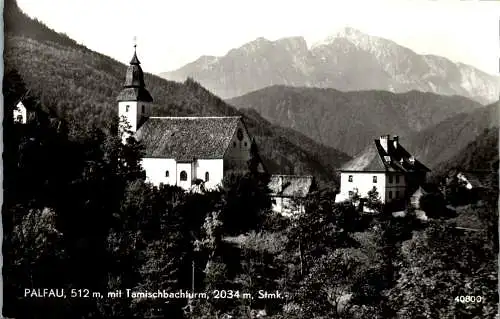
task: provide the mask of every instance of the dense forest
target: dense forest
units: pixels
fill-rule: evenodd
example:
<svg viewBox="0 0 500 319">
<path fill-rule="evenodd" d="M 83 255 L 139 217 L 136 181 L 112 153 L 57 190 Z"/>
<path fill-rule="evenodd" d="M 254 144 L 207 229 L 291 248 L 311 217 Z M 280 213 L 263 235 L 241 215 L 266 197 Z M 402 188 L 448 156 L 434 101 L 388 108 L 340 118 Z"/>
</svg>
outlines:
<svg viewBox="0 0 500 319">
<path fill-rule="evenodd" d="M 229 103 L 238 107 L 254 109 L 272 123 L 286 127 L 292 128 L 321 143 L 355 156 L 377 137 L 384 134 L 400 135 L 406 142 L 419 132 L 437 124 L 446 119 L 464 112 L 468 113 L 483 108 L 481 104 L 460 96 L 442 96 L 437 94 L 414 91 L 396 94 L 391 92 L 374 90 L 342 92 L 334 89 L 297 87 L 275 85 L 234 98 L 228 100 Z M 430 159 L 435 154 L 429 154 Z M 392 132 L 387 132 L 389 127 Z M 427 161 L 427 157 L 421 159 Z"/>
</svg>

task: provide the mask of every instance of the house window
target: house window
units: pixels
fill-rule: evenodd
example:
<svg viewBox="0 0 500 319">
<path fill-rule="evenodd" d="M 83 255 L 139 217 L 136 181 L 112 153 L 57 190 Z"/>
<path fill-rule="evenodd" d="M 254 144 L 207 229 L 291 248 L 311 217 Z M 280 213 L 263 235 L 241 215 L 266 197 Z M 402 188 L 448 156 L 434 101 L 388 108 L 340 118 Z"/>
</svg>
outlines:
<svg viewBox="0 0 500 319">
<path fill-rule="evenodd" d="M 377 176 L 373 176 L 373 183 L 377 183 Z"/>
<path fill-rule="evenodd" d="M 393 181 L 393 176 L 391 175 L 389 175 L 389 183 L 392 183 Z"/>
<path fill-rule="evenodd" d="M 399 177 L 401 176 L 397 175 L 396 176 L 396 183 L 399 183 Z"/>
<path fill-rule="evenodd" d="M 396 198 L 399 198 L 400 193 L 398 192 L 400 191 L 396 191 Z"/>
<path fill-rule="evenodd" d="M 145 107 L 146 106 L 142 105 L 142 113 L 145 113 Z"/>
<path fill-rule="evenodd" d="M 169 172 L 168 169 L 165 173 L 165 177 L 169 177 Z"/>
<path fill-rule="evenodd" d="M 391 190 L 390 192 L 389 190 L 389 199 L 392 199 L 392 195 L 393 195 Z"/>
<path fill-rule="evenodd" d="M 236 147 L 236 142 L 233 142 L 233 147 Z"/>
<path fill-rule="evenodd" d="M 247 147 L 247 142 L 244 142 L 244 146 Z"/>
<path fill-rule="evenodd" d="M 126 105 L 126 112 L 129 112 L 129 105 Z"/>
<path fill-rule="evenodd" d="M 353 182 L 353 176 L 351 175 L 349 175 L 348 180 L 349 182 Z"/>
<path fill-rule="evenodd" d="M 180 176 L 180 181 L 187 181 L 187 175 L 186 171 L 181 171 Z"/>
<path fill-rule="evenodd" d="M 208 182 L 209 180 L 209 172 L 206 172 L 205 175 L 205 182 Z"/>
<path fill-rule="evenodd" d="M 18 115 L 17 118 L 17 122 L 22 122 L 23 120 L 23 116 L 22 115 Z"/>
<path fill-rule="evenodd" d="M 354 194 L 353 191 L 349 191 L 349 195 L 351 198 Z"/>
</svg>

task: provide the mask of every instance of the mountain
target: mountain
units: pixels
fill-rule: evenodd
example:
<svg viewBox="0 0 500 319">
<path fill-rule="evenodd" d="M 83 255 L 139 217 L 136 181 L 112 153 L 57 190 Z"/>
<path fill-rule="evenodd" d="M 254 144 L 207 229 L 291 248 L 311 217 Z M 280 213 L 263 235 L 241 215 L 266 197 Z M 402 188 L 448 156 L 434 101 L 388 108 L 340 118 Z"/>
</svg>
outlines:
<svg viewBox="0 0 500 319">
<path fill-rule="evenodd" d="M 16 69 L 21 75 L 34 96 L 38 97 L 44 105 L 74 125 L 102 128 L 105 121 L 117 116 L 117 107 L 116 96 L 120 91 L 126 72 L 126 66 L 111 58 L 90 50 L 67 37 L 48 28 L 38 21 L 28 17 L 19 9 L 14 1 L 6 1 L 4 10 L 5 32 L 5 43 L 4 58 L 6 71 Z M 259 116 L 239 111 L 208 91 L 195 81 L 189 79 L 182 83 L 172 82 L 150 74 L 145 74 L 145 82 L 154 99 L 154 116 L 175 116 L 242 115 L 250 132 L 256 139 L 262 158 L 271 172 L 289 172 L 293 166 L 297 174 L 314 174 L 321 180 L 332 180 L 333 170 L 349 159 L 347 155 L 332 148 L 326 147 L 303 135 L 270 123 Z"/>
<path fill-rule="evenodd" d="M 457 158 L 471 151 L 466 150 L 469 144 L 473 142 L 481 136 L 485 131 L 485 129 L 498 128 L 500 115 L 500 102 L 495 103 L 468 113 L 461 113 L 444 120 L 437 124 L 429 127 L 411 137 L 409 141 L 410 148 L 417 158 L 425 159 L 425 163 L 432 168 L 438 168 L 448 164 L 448 162 L 455 163 L 464 162 Z M 486 154 L 477 154 L 471 153 L 470 155 L 479 159 Z M 498 153 L 498 142 L 494 147 L 493 151 Z"/>
<path fill-rule="evenodd" d="M 445 162 L 438 165 L 435 170 L 434 175 L 443 175 L 451 169 L 456 168 L 465 171 L 485 171 L 498 170 L 499 156 L 499 127 L 495 127 L 487 128 L 471 142 L 469 143 L 454 156 Z"/>
<path fill-rule="evenodd" d="M 453 62 L 443 57 L 431 55 L 420 55 L 409 49 L 389 40 L 365 34 L 358 30 L 347 27 L 341 31 L 310 47 L 303 37 L 292 37 L 271 41 L 264 38 L 259 38 L 229 51 L 226 55 L 221 57 L 205 56 L 174 71 L 162 73 L 159 76 L 176 81 L 182 81 L 191 76 L 217 95 L 227 99 L 238 96 L 273 85 L 278 85 L 332 88 L 343 91 L 370 90 L 383 90 L 399 93 L 415 90 L 446 95 L 459 95 L 471 98 L 483 104 L 487 104 L 497 100 L 500 92 L 499 77 L 488 74 L 468 65 Z"/>
<path fill-rule="evenodd" d="M 271 86 L 227 101 L 238 108 L 251 108 L 257 110 L 264 118 L 277 125 L 294 129 L 321 143 L 342 151 L 352 156 L 362 151 L 366 145 L 376 137 L 387 133 L 400 135 L 404 140 L 414 134 L 462 112 L 469 112 L 485 107 L 480 104 L 464 97 L 454 96 L 445 96 L 415 91 L 397 94 L 385 91 L 373 91 L 341 92 L 334 89 L 330 89 L 278 86 Z"/>
</svg>

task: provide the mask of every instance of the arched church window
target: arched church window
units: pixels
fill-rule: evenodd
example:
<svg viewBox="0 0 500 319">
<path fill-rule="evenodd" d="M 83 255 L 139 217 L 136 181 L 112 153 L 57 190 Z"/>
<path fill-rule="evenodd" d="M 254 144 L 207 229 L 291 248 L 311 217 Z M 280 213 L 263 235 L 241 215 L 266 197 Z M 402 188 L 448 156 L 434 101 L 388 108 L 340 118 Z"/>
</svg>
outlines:
<svg viewBox="0 0 500 319">
<path fill-rule="evenodd" d="M 183 181 L 187 181 L 187 175 L 186 171 L 181 171 L 180 176 L 180 180 Z"/>
<path fill-rule="evenodd" d="M 169 177 L 169 172 L 168 169 L 165 173 L 165 177 Z"/>
<path fill-rule="evenodd" d="M 142 113 L 145 113 L 145 107 L 146 106 L 142 105 Z"/>
<path fill-rule="evenodd" d="M 208 182 L 209 180 L 209 172 L 206 172 L 205 175 L 205 182 Z"/>
</svg>

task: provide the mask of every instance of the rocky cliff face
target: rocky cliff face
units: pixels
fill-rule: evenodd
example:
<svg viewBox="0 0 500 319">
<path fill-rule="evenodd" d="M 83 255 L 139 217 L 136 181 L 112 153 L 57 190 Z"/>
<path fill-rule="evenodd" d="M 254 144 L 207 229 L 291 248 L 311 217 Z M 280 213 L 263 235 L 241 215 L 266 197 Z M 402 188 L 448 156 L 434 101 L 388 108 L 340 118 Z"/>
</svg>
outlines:
<svg viewBox="0 0 500 319">
<path fill-rule="evenodd" d="M 240 47 L 229 51 L 226 55 L 221 57 L 205 56 L 175 71 L 159 74 L 163 77 L 177 81 L 183 81 L 188 77 L 192 77 L 216 94 L 224 98 L 230 98 L 273 85 L 281 85 L 332 88 L 344 91 L 359 90 L 385 90 L 397 93 L 415 90 L 446 95 L 459 95 L 471 98 L 481 103 L 486 104 L 497 100 L 500 93 L 500 78 L 481 71 L 471 66 L 460 63 L 455 63 L 445 58 L 431 55 L 421 55 L 390 40 L 368 35 L 352 28 L 347 28 L 309 47 L 303 37 L 284 38 L 274 41 L 259 38 Z"/>
</svg>

